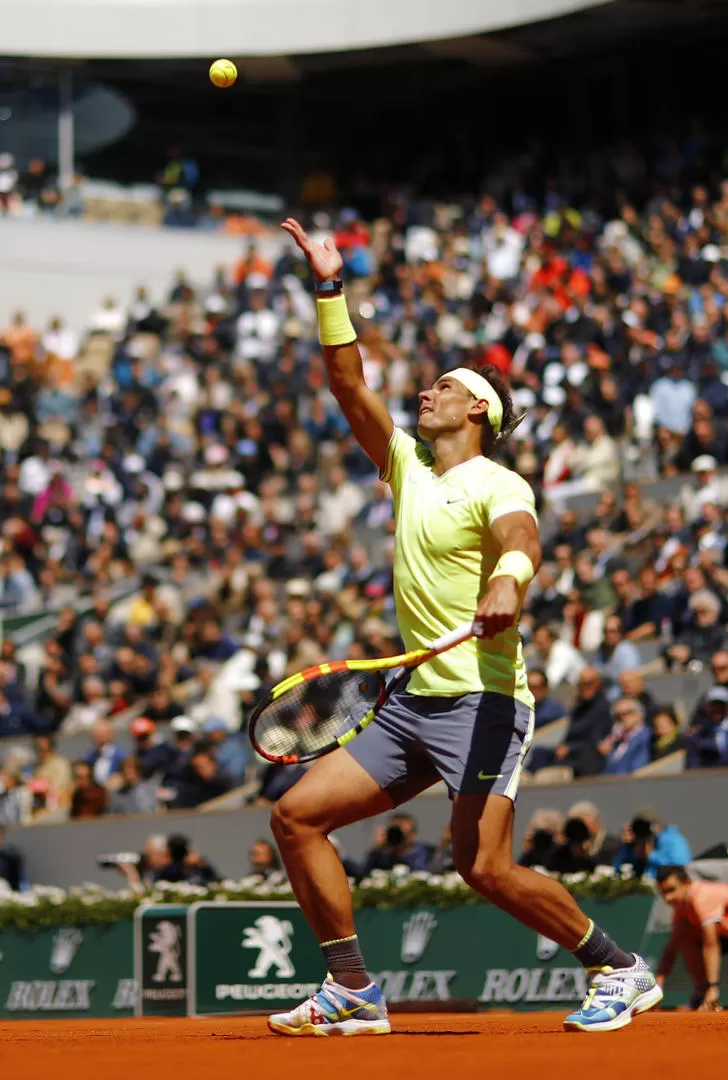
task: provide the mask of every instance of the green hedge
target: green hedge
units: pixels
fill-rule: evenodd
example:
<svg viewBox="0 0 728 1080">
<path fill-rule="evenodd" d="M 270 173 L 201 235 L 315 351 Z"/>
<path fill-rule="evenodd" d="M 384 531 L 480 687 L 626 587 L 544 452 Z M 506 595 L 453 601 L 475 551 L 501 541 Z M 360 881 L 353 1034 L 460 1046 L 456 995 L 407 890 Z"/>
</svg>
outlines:
<svg viewBox="0 0 728 1080">
<path fill-rule="evenodd" d="M 276 874 L 267 879 L 254 875 L 239 881 L 225 881 L 208 887 L 160 882 L 145 891 L 124 890 L 112 892 L 90 883 L 67 891 L 52 886 L 37 886 L 28 892 L 0 894 L 0 930 L 6 928 L 34 929 L 62 925 L 107 924 L 130 919 L 142 903 L 168 903 L 189 904 L 204 900 L 222 903 L 231 901 L 288 900 L 294 899 L 284 874 Z M 458 874 L 435 875 L 423 872 L 410 873 L 405 867 L 397 867 L 391 872 L 376 871 L 357 885 L 352 883 L 353 904 L 358 908 L 411 909 L 423 907 L 454 908 L 485 903 L 483 899 L 469 888 Z M 559 879 L 577 899 L 592 898 L 610 900 L 637 894 L 653 894 L 652 883 L 640 880 L 625 872 L 619 874 L 607 868 L 601 868 L 591 875 L 583 874 L 562 875 Z"/>
</svg>

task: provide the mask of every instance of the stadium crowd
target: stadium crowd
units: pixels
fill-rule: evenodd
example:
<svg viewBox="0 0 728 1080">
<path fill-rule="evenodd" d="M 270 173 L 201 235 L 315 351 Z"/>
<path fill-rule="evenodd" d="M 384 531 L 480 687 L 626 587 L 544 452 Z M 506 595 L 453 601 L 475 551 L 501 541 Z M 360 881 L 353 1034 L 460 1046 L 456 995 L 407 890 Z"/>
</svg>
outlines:
<svg viewBox="0 0 728 1080">
<path fill-rule="evenodd" d="M 393 517 L 389 492 L 355 443 L 326 385 L 307 268 L 283 240 L 277 260 L 269 263 L 251 241 L 236 264 L 203 283 L 180 271 L 165 297 L 150 298 L 142 282 L 133 297 L 106 299 L 79 338 L 56 313 L 40 328 L 16 312 L 0 332 L 0 601 L 5 615 L 58 611 L 55 628 L 31 658 L 6 634 L 0 657 L 0 735 L 8 745 L 0 777 L 0 822 L 198 806 L 248 782 L 250 800 L 268 806 L 300 773 L 260 767 L 245 741 L 245 717 L 263 687 L 319 659 L 394 654 L 399 648 L 392 601 Z M 348 292 L 370 386 L 383 394 L 398 425 L 414 427 L 418 389 L 459 363 L 492 364 L 507 378 L 524 420 L 506 451 L 506 461 L 533 484 L 543 521 L 544 563 L 529 594 L 521 625 L 539 729 L 568 720 L 556 745 L 536 745 L 526 766 L 533 775 L 555 766 L 576 776 L 624 775 L 678 753 L 688 769 L 728 765 L 728 445 L 728 183 L 702 184 L 694 153 L 683 147 L 651 177 L 626 153 L 615 161 L 621 191 L 604 200 L 547 190 L 539 202 L 513 188 L 477 199 L 439 204 L 390 191 L 368 221 L 355 209 L 313 213 L 312 230 L 334 236 L 344 255 Z M 704 680 L 690 707 L 659 693 L 659 675 L 681 673 Z M 111 602 L 109 590 L 129 582 L 133 597 Z M 86 741 L 70 761 L 61 750 L 73 736 Z M 670 497 L 649 492 L 661 482 L 672 484 Z M 33 735 L 33 752 L 12 742 Z"/>
</svg>

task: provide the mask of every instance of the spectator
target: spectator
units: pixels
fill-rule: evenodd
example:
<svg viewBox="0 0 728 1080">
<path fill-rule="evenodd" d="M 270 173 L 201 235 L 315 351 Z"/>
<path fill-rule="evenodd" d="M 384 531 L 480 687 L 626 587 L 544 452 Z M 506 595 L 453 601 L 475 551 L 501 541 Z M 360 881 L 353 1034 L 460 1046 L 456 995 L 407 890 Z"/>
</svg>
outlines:
<svg viewBox="0 0 728 1080">
<path fill-rule="evenodd" d="M 714 680 L 714 686 L 728 688 L 728 651 L 718 650 L 711 658 L 710 664 Z M 706 693 L 701 697 L 696 706 L 690 721 L 689 727 L 694 728 L 698 727 L 709 718 L 705 707 Z"/>
<path fill-rule="evenodd" d="M 179 706 L 174 702 L 168 689 L 158 686 L 153 692 L 150 697 L 150 701 L 145 710 L 145 716 L 155 724 L 171 720 L 179 714 Z"/>
<path fill-rule="evenodd" d="M 217 762 L 213 753 L 213 747 L 208 744 L 199 743 L 192 752 L 188 764 L 181 777 L 177 795 L 172 805 L 173 809 L 185 809 L 194 808 L 233 789 L 235 783 L 233 779 Z"/>
<path fill-rule="evenodd" d="M 445 825 L 439 842 L 433 854 L 429 868 L 430 872 L 434 874 L 444 874 L 456 871 L 453 851 L 452 840 L 452 825 L 450 820 Z M 357 872 L 349 875 L 355 877 L 359 876 Z"/>
<path fill-rule="evenodd" d="M 108 812 L 112 814 L 154 813 L 157 808 L 157 799 L 155 785 L 143 779 L 138 759 L 133 756 L 126 756 L 121 763 L 119 782 L 110 795 L 108 807 Z"/>
<path fill-rule="evenodd" d="M 699 519 L 706 505 L 713 504 L 724 507 L 728 504 L 728 487 L 724 478 L 718 475 L 718 463 L 713 455 L 707 454 L 701 454 L 693 460 L 690 468 L 698 483 L 697 490 L 687 487 L 683 490 L 682 499 L 688 521 L 693 522 Z"/>
<path fill-rule="evenodd" d="M 602 769 L 604 758 L 598 747 L 609 733 L 612 725 L 609 705 L 599 672 L 593 667 L 585 667 L 580 674 L 576 703 L 571 712 L 569 726 L 564 742 L 552 752 L 540 747 L 534 748 L 528 767 L 534 772 L 553 763 L 571 767 L 576 777 L 597 775 Z"/>
<path fill-rule="evenodd" d="M 652 728 L 653 732 L 651 746 L 651 761 L 658 761 L 672 754 L 685 749 L 687 745 L 687 738 L 680 730 L 679 722 L 674 709 L 669 706 L 663 706 L 657 710 L 652 719 Z"/>
<path fill-rule="evenodd" d="M 41 735 L 35 738 L 36 763 L 33 774 L 34 779 L 44 781 L 48 784 L 49 804 L 52 808 L 66 812 L 70 810 L 73 785 L 73 774 L 70 762 L 57 752 L 53 736 Z"/>
<path fill-rule="evenodd" d="M 692 407 L 696 399 L 696 392 L 693 382 L 685 376 L 682 364 L 676 359 L 672 359 L 667 367 L 665 375 L 655 381 L 650 390 L 650 397 L 656 425 L 678 435 L 685 435 L 690 428 Z"/>
<path fill-rule="evenodd" d="M 638 701 L 644 708 L 646 716 L 650 722 L 658 707 L 652 694 L 646 689 L 645 678 L 641 672 L 625 670 L 619 675 L 618 684 L 622 696 Z"/>
<path fill-rule="evenodd" d="M 534 591 L 524 620 L 527 624 L 536 626 L 558 622 L 562 615 L 566 600 L 565 594 L 557 587 L 558 577 L 556 565 L 552 563 L 543 563 L 539 571 L 534 584 Z"/>
<path fill-rule="evenodd" d="M 218 620 L 210 619 L 203 624 L 201 632 L 201 642 L 196 655 L 210 661 L 222 662 L 229 659 L 239 650 L 239 646 L 229 636 L 224 634 Z"/>
<path fill-rule="evenodd" d="M 6 825 L 27 824 L 30 816 L 28 792 L 24 786 L 22 777 L 19 772 L 6 765 L 0 768 L 0 826 Z"/>
<path fill-rule="evenodd" d="M 20 891 L 25 882 L 24 860 L 20 851 L 13 845 L 6 842 L 5 828 L 0 823 L 0 880 L 5 882 L 15 892 Z"/>
<path fill-rule="evenodd" d="M 79 761 L 73 766 L 74 780 L 74 787 L 71 802 L 71 808 L 70 815 L 72 819 L 87 819 L 103 815 L 106 811 L 108 802 L 108 794 L 105 788 L 97 783 L 94 779 L 91 766 L 87 762 Z"/>
<path fill-rule="evenodd" d="M 639 596 L 629 606 L 624 617 L 625 636 L 630 641 L 638 641 L 658 637 L 662 632 L 663 625 L 667 625 L 672 617 L 672 606 L 670 600 L 658 592 L 659 579 L 653 566 L 644 566 L 639 573 Z"/>
<path fill-rule="evenodd" d="M 223 720 L 216 718 L 211 718 L 204 722 L 201 729 L 204 737 L 211 743 L 215 759 L 218 764 L 235 784 L 242 784 L 250 758 L 244 737 L 241 733 L 231 733 Z"/>
<path fill-rule="evenodd" d="M 563 829 L 565 822 L 564 815 L 559 810 L 543 809 L 535 812 L 528 824 L 524 838 L 523 849 L 518 860 L 519 865 L 527 867 L 541 866 L 545 868 L 549 866 L 556 851 L 563 841 Z"/>
<path fill-rule="evenodd" d="M 62 734 L 67 735 L 80 734 L 88 732 L 108 713 L 109 703 L 107 696 L 107 688 L 102 679 L 95 676 L 90 676 L 82 680 L 81 689 L 81 700 L 72 706 L 62 724 Z"/>
<path fill-rule="evenodd" d="M 534 666 L 545 672 L 549 687 L 558 687 L 565 683 L 572 685 L 576 684 L 583 669 L 586 665 L 586 661 L 574 646 L 565 641 L 559 640 L 556 629 L 551 626 L 538 626 L 534 632 L 533 643 L 534 648 L 529 658 L 529 666 Z"/>
<path fill-rule="evenodd" d="M 417 841 L 417 821 L 409 814 L 397 813 L 390 816 L 387 826 L 382 826 L 377 829 L 375 836 L 375 845 L 367 854 L 362 865 L 362 874 L 366 876 L 376 869 L 389 870 L 398 865 L 405 865 L 411 870 L 427 870 L 432 858 L 433 846 Z"/>
<path fill-rule="evenodd" d="M 196 744 L 196 726 L 190 718 L 184 715 L 178 715 L 170 725 L 173 738 L 171 744 L 167 744 L 169 748 L 169 756 L 162 777 L 162 787 L 158 794 L 160 799 L 171 801 L 175 799 Z"/>
<path fill-rule="evenodd" d="M 626 865 L 632 865 L 635 875 L 653 877 L 660 866 L 689 863 L 691 859 L 691 852 L 689 844 L 676 825 L 664 825 L 658 812 L 649 806 L 637 810 L 630 824 L 626 825 L 622 832 L 622 845 L 615 858 L 615 868 L 619 870 Z"/>
<path fill-rule="evenodd" d="M 686 740 L 687 755 L 686 760 L 686 769 L 693 769 L 717 767 L 728 765 L 728 688 L 716 685 L 704 698 L 703 707 L 704 721 L 689 730 Z"/>
<path fill-rule="evenodd" d="M 135 742 L 134 754 L 138 768 L 143 779 L 148 779 L 156 775 L 162 775 L 169 768 L 175 755 L 173 748 L 156 734 L 156 725 L 153 720 L 145 716 L 140 716 L 132 720 L 129 729 L 131 735 Z"/>
<path fill-rule="evenodd" d="M 209 885 L 220 880 L 220 876 L 212 865 L 201 854 L 191 847 L 189 839 L 181 834 L 172 834 L 167 839 L 167 845 L 169 860 L 155 875 L 155 880 L 163 880 L 172 883 L 184 882 L 193 885 Z"/>
<path fill-rule="evenodd" d="M 624 630 L 622 620 L 618 615 L 610 615 L 605 619 L 604 628 L 604 640 L 595 653 L 594 665 L 603 677 L 607 685 L 611 687 L 616 682 L 623 671 L 638 669 L 641 665 L 640 655 L 636 645 L 624 638 Z"/>
<path fill-rule="evenodd" d="M 249 853 L 250 873 L 267 878 L 272 874 L 281 872 L 281 864 L 279 856 L 272 844 L 265 840 L 259 839 L 252 844 Z"/>
<path fill-rule="evenodd" d="M 280 334 L 280 318 L 269 305 L 266 289 L 267 283 L 262 274 L 252 274 L 248 280 L 248 287 L 252 289 L 250 296 L 250 308 L 239 317 L 236 326 L 237 343 L 236 356 L 239 362 L 253 361 L 261 365 L 269 364 L 274 357 Z"/>
<path fill-rule="evenodd" d="M 607 433 L 603 422 L 600 417 L 593 415 L 587 417 L 584 422 L 583 434 L 586 441 L 586 446 L 577 448 L 576 457 L 572 464 L 572 471 L 581 478 L 582 489 L 586 491 L 599 491 L 618 482 L 620 477 L 620 467 L 618 449 L 613 439 Z"/>
<path fill-rule="evenodd" d="M 668 647 L 665 655 L 669 667 L 683 667 L 692 661 L 697 661 L 701 664 L 708 664 L 712 656 L 725 648 L 728 643 L 728 636 L 720 621 L 721 610 L 722 606 L 720 601 L 710 590 L 704 589 L 695 593 L 690 599 L 689 608 L 692 614 L 692 619 L 679 634 L 674 644 Z"/>
<path fill-rule="evenodd" d="M 12 736 L 33 735 L 40 732 L 43 726 L 40 718 L 28 708 L 22 694 L 7 686 L 0 690 L 0 738 L 6 738 Z"/>
<path fill-rule="evenodd" d="M 106 786 L 112 778 L 121 773 L 122 764 L 126 756 L 124 752 L 114 741 L 115 735 L 114 728 L 108 720 L 99 720 L 95 723 L 92 734 L 95 748 L 83 759 L 91 768 L 94 781 L 101 786 Z"/>
<path fill-rule="evenodd" d="M 156 880 L 165 880 L 164 871 L 170 864 L 170 857 L 167 842 L 167 837 L 162 834 L 152 834 L 146 840 L 141 854 L 138 863 L 116 863 L 116 869 L 125 876 L 128 884 L 133 889 L 139 890 L 153 885 Z"/>
<path fill-rule="evenodd" d="M 603 771 L 603 775 L 627 775 L 648 764 L 650 759 L 651 733 L 645 722 L 645 709 L 639 701 L 621 697 L 615 704 L 613 712 L 615 723 L 612 731 L 599 746 L 599 751 L 606 759 Z"/>
<path fill-rule="evenodd" d="M 584 823 L 589 831 L 589 853 L 594 859 L 597 866 L 612 866 L 615 857 L 621 845 L 619 838 L 611 835 L 603 824 L 599 810 L 595 804 L 586 800 L 582 800 L 572 805 L 567 814 L 567 819 L 579 819 Z"/>
<path fill-rule="evenodd" d="M 545 672 L 537 668 L 531 668 L 528 672 L 528 684 L 535 701 L 535 730 L 564 718 L 567 713 L 566 708 L 560 703 L 549 696 L 549 687 Z"/>
<path fill-rule="evenodd" d="M 10 211 L 18 184 L 19 176 L 15 164 L 15 160 L 12 154 L 3 152 L 0 156 L 0 215 L 5 215 Z"/>
<path fill-rule="evenodd" d="M 596 867 L 596 860 L 591 853 L 590 848 L 591 835 L 587 826 L 581 818 L 567 818 L 563 828 L 564 842 L 551 854 L 547 868 L 553 872 L 562 874 L 581 873 L 592 873 Z"/>
</svg>

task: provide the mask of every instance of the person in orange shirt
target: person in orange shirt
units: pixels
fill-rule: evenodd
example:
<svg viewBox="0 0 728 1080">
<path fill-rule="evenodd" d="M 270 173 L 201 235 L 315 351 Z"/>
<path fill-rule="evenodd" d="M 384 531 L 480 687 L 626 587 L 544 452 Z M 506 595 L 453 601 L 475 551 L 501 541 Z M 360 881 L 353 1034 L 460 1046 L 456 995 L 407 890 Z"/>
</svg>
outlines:
<svg viewBox="0 0 728 1080">
<path fill-rule="evenodd" d="M 722 956 L 728 955 L 728 883 L 718 882 L 693 881 L 683 866 L 663 866 L 658 871 L 656 877 L 661 896 L 674 910 L 672 932 L 658 968 L 657 981 L 662 987 L 673 966 L 676 958 L 680 955 L 697 989 L 691 1003 L 700 1011 L 720 1011 L 720 973 Z"/>
<path fill-rule="evenodd" d="M 271 279 L 273 272 L 273 267 L 259 252 L 254 242 L 250 242 L 247 247 L 242 257 L 234 269 L 233 278 L 235 284 L 239 285 L 253 274 L 263 275 L 267 279 Z"/>
<path fill-rule="evenodd" d="M 11 324 L 0 334 L 0 339 L 10 351 L 14 362 L 20 362 L 31 363 L 35 358 L 36 350 L 40 342 L 40 334 L 27 324 L 24 312 L 19 311 L 14 314 Z"/>
</svg>

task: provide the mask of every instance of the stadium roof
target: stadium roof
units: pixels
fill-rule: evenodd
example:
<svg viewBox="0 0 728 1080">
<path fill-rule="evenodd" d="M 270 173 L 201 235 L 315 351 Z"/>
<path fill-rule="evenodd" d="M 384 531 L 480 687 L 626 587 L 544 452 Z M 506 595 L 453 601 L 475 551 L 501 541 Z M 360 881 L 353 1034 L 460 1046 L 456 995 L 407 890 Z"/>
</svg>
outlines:
<svg viewBox="0 0 728 1080">
<path fill-rule="evenodd" d="M 553 0 L 389 0 L 167 0 L 4 0 L 1 53 L 6 56 L 69 58 L 218 57 L 271 56 L 338 51 L 459 37 L 518 26 L 610 4 L 608 0 Z"/>
</svg>

